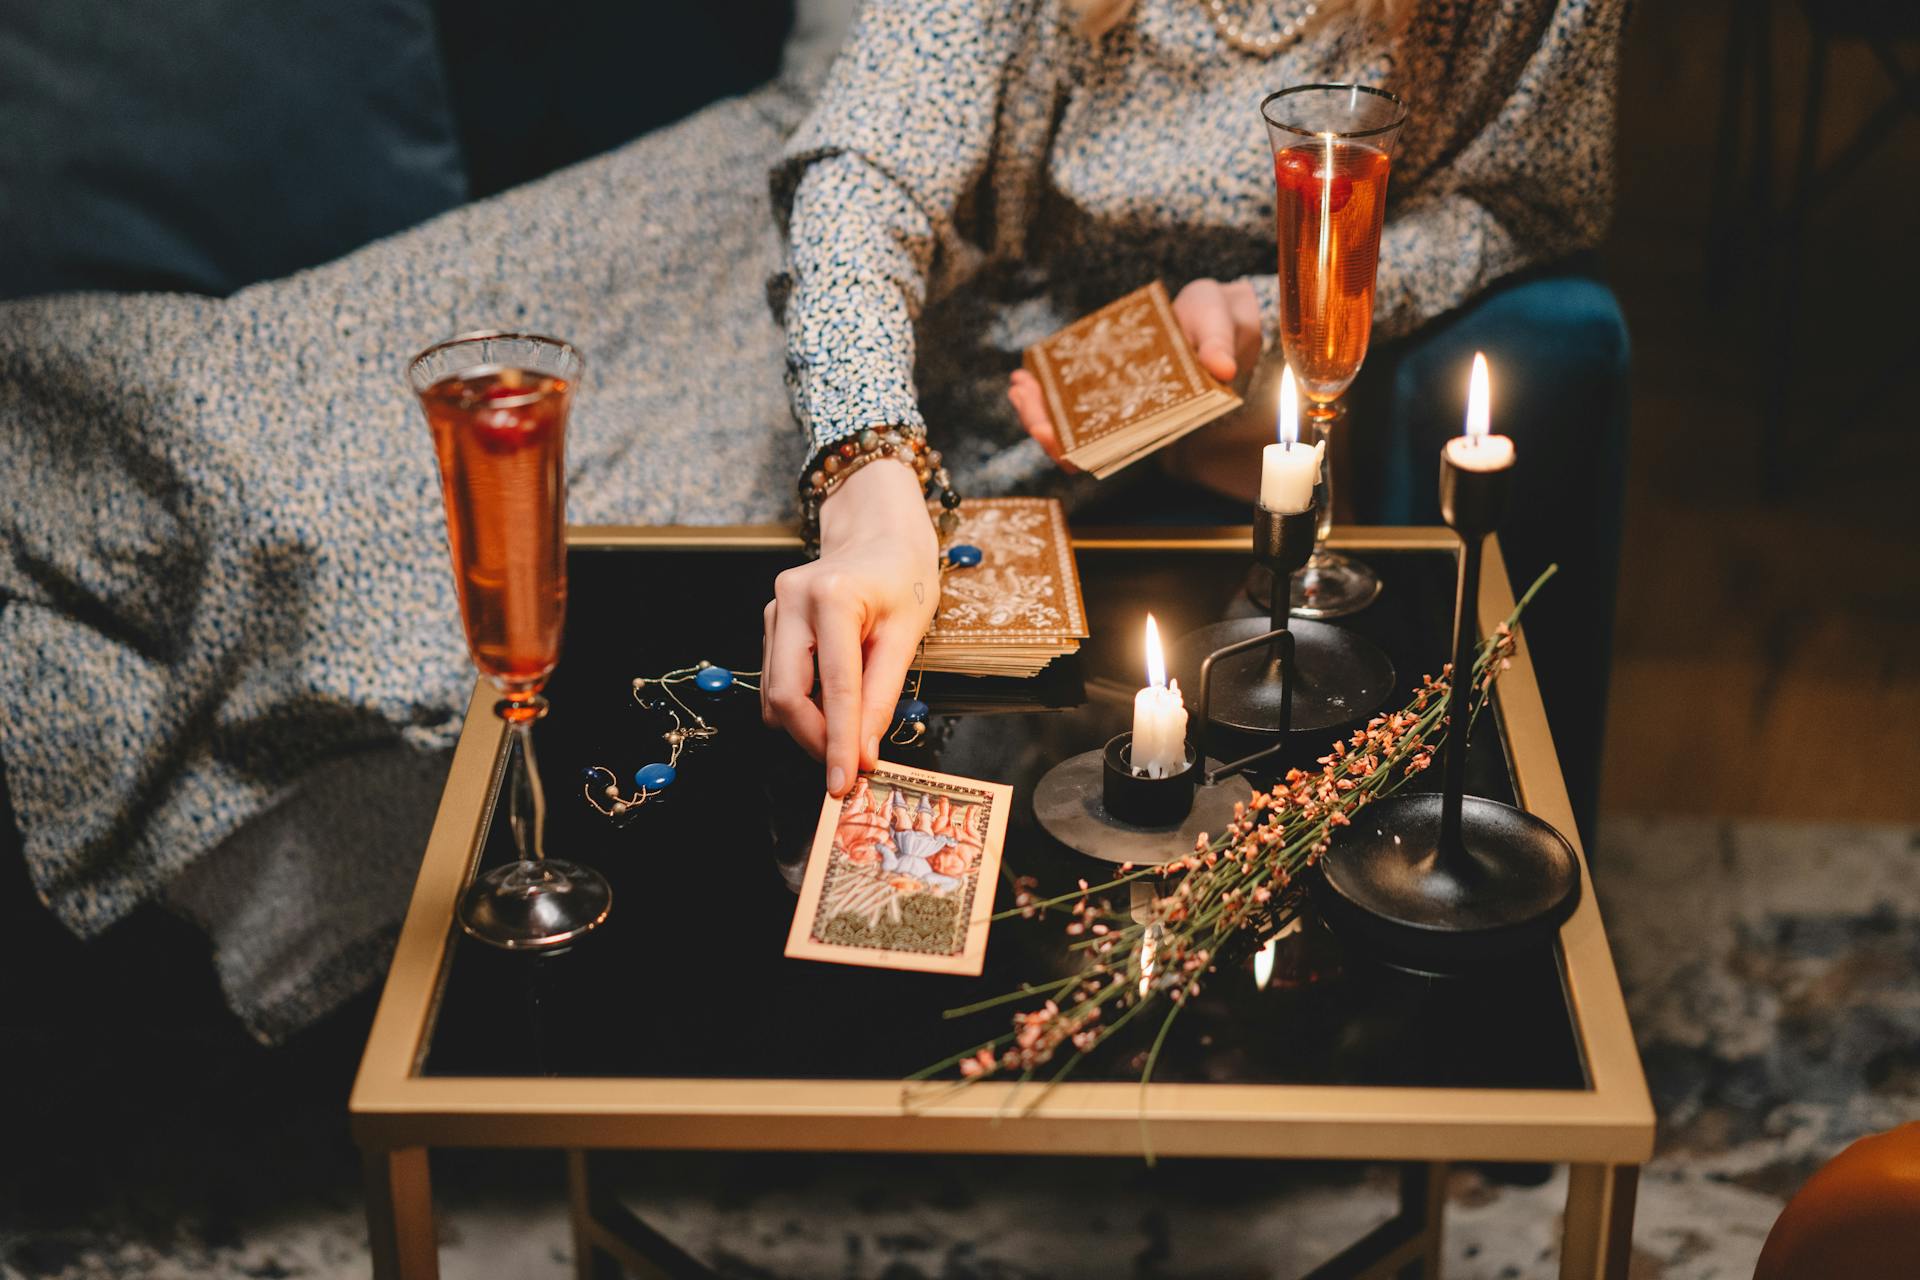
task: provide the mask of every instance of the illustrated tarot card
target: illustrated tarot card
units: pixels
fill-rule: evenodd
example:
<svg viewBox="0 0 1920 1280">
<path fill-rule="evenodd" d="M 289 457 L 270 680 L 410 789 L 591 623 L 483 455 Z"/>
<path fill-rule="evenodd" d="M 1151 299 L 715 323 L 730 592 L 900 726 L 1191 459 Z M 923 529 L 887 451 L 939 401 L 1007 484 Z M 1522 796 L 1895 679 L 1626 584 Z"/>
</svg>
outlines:
<svg viewBox="0 0 1920 1280">
<path fill-rule="evenodd" d="M 785 954 L 794 958 L 951 974 L 978 975 L 982 970 L 1012 792 L 1009 786 L 885 763 L 860 777 L 844 799 L 827 798 L 815 836 Z"/>
</svg>

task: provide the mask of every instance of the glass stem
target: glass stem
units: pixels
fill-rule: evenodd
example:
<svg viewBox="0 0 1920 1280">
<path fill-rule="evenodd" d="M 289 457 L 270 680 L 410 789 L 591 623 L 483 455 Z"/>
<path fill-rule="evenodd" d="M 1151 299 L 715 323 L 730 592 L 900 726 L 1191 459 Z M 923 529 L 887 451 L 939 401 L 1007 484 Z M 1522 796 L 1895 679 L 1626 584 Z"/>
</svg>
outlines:
<svg viewBox="0 0 1920 1280">
<path fill-rule="evenodd" d="M 1316 562 L 1323 560 L 1325 543 L 1329 537 L 1334 520 L 1334 492 L 1332 446 L 1332 429 L 1341 414 L 1339 402 L 1327 403 L 1310 401 L 1306 410 L 1315 444 L 1324 446 L 1324 455 L 1318 479 L 1316 543 L 1312 558 Z"/>
<path fill-rule="evenodd" d="M 532 718 L 509 720 L 513 747 L 518 751 L 511 781 L 510 824 L 520 858 L 524 861 L 540 861 L 544 859 L 544 796 L 533 745 Z"/>
</svg>

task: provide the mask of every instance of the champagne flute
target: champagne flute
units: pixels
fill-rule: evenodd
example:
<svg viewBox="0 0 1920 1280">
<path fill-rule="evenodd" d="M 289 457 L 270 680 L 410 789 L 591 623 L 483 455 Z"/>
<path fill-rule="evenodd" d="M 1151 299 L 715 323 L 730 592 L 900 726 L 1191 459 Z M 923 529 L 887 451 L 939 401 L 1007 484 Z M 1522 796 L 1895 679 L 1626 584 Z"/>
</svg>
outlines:
<svg viewBox="0 0 1920 1280">
<path fill-rule="evenodd" d="M 1339 400 L 1362 366 L 1370 336 L 1378 254 L 1392 150 L 1408 113 L 1396 94 L 1360 85 L 1307 85 L 1280 90 L 1261 102 L 1275 163 L 1280 331 L 1284 356 L 1298 379 L 1314 441 L 1329 443 L 1318 493 L 1318 542 L 1310 560 L 1292 579 L 1291 612 L 1306 618 L 1334 617 L 1358 611 L 1378 596 L 1380 581 L 1366 565 L 1325 548 L 1333 513 L 1331 434 L 1344 412 Z"/>
<path fill-rule="evenodd" d="M 493 711 L 509 726 L 508 813 L 519 857 L 475 878 L 460 900 L 457 918 L 468 935 L 507 950 L 532 950 L 564 946 L 605 920 L 612 892 L 605 878 L 590 868 L 544 855 L 544 797 L 533 745 L 532 725 L 548 710 L 542 688 L 558 660 L 566 603 L 564 438 L 571 398 L 582 367 L 581 355 L 568 343 L 533 335 L 489 332 L 464 335 L 430 347 L 410 361 L 407 378 L 429 421 L 441 474 L 453 568 L 470 655 L 480 671 L 503 694 Z"/>
</svg>

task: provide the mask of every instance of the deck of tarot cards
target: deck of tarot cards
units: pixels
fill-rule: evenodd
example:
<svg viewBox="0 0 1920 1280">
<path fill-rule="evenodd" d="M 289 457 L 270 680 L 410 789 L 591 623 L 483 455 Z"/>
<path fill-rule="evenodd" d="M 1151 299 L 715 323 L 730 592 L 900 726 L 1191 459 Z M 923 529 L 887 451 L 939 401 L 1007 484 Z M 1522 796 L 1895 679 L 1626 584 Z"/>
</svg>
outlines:
<svg viewBox="0 0 1920 1280">
<path fill-rule="evenodd" d="M 1034 676 L 1059 657 L 1077 652 L 1088 631 L 1072 546 L 1060 504 L 1054 499 L 1009 497 L 967 500 L 958 508 L 959 523 L 946 540 L 948 546 L 972 545 L 982 552 L 978 565 L 950 568 L 943 573 L 939 608 L 925 639 L 919 663 L 928 671 L 975 676 Z"/>
<path fill-rule="evenodd" d="M 1242 400 L 1199 365 L 1174 316 L 1165 288 L 1156 280 L 1077 321 L 1025 351 L 1024 365 L 1040 384 L 1067 462 L 1102 479 L 1240 406 Z"/>
</svg>

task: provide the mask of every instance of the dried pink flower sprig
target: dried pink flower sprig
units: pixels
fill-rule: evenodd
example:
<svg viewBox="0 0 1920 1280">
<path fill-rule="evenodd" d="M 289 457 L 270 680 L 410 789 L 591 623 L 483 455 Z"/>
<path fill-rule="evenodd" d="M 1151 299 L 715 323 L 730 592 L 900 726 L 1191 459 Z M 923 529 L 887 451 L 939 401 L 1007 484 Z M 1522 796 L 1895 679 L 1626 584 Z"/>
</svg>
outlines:
<svg viewBox="0 0 1920 1280">
<path fill-rule="evenodd" d="M 1141 1085 L 1147 1084 L 1175 1016 L 1199 993 L 1223 943 L 1248 926 L 1280 925 L 1295 908 L 1288 888 L 1326 851 L 1334 828 L 1349 825 L 1355 811 L 1429 768 L 1449 729 L 1444 711 L 1453 674 L 1449 663 L 1439 677 L 1427 676 L 1404 709 L 1374 718 L 1319 758 L 1319 771 L 1292 769 L 1271 788 L 1235 805 L 1233 822 L 1218 836 L 1199 835 L 1191 851 L 1153 868 L 1123 865 L 1117 878 L 1096 886 L 1081 878 L 1075 892 L 1041 899 L 1030 876 L 1016 879 L 1014 907 L 992 918 L 1031 917 L 1064 907 L 1071 950 L 1086 952 L 1088 962 L 1078 974 L 947 1011 L 949 1019 L 1038 996 L 1040 1008 L 1014 1014 L 1010 1031 L 915 1073 L 909 1080 L 925 1080 L 957 1067 L 960 1087 L 989 1077 L 1012 1076 L 1026 1083 L 1068 1047 L 1072 1051 L 1047 1078 L 1048 1087 L 1067 1078 L 1082 1059 L 1146 1008 L 1164 1004 L 1165 1014 L 1145 1061 Z M 1515 644 L 1513 625 L 1556 567 L 1548 567 L 1524 594 L 1509 617 L 1479 647 L 1472 672 L 1474 717 L 1488 702 L 1496 675 L 1509 667 Z M 1136 900 L 1123 912 L 1095 895 L 1126 888 Z M 1146 893 L 1151 881 L 1177 878 L 1171 889 Z"/>
</svg>

